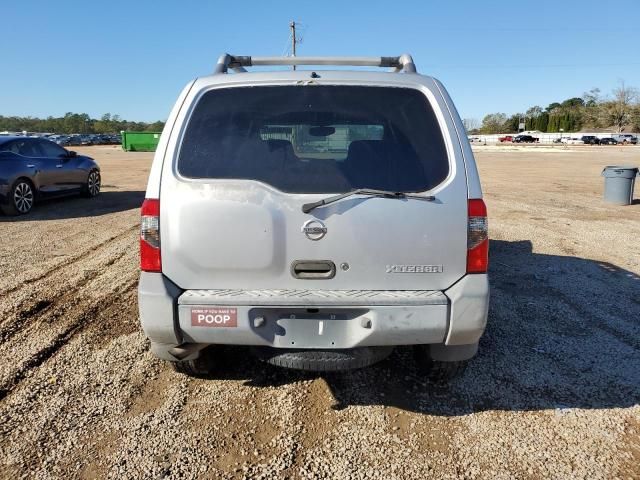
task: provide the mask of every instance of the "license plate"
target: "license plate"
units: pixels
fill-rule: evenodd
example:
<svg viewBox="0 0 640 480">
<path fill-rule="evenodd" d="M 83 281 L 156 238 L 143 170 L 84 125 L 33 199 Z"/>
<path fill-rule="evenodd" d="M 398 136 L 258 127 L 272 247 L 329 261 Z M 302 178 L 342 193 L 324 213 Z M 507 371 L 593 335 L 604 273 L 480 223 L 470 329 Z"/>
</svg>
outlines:
<svg viewBox="0 0 640 480">
<path fill-rule="evenodd" d="M 237 327 L 237 308 L 219 307 L 191 307 L 191 325 L 198 327 Z"/>
<path fill-rule="evenodd" d="M 282 315 L 279 319 L 302 320 L 346 320 L 347 318 L 346 314 L 324 312 L 320 313 L 297 312 L 295 313 L 290 313 Z"/>
</svg>

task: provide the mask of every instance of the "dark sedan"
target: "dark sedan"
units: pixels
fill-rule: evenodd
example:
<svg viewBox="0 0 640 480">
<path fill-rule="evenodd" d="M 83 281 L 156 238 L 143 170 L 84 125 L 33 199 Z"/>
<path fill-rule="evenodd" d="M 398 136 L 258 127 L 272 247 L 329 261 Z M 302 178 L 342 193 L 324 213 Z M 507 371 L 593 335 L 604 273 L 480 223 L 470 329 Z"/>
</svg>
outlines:
<svg viewBox="0 0 640 480">
<path fill-rule="evenodd" d="M 530 135 L 516 135 L 518 136 L 514 137 L 512 141 L 515 143 L 534 143 L 539 141 L 539 139 Z"/>
<path fill-rule="evenodd" d="M 584 144 L 595 145 L 600 145 L 601 141 L 598 137 L 588 135 L 590 136 L 582 136 L 581 139 L 584 143 Z"/>
<path fill-rule="evenodd" d="M 74 152 L 65 149 L 55 143 L 45 139 L 7 136 L 0 138 L 0 207 L 7 215 L 18 215 L 28 213 L 38 199 L 76 194 L 81 194 L 87 197 L 95 197 L 100 191 L 100 168 L 92 158 L 78 155 Z"/>
</svg>

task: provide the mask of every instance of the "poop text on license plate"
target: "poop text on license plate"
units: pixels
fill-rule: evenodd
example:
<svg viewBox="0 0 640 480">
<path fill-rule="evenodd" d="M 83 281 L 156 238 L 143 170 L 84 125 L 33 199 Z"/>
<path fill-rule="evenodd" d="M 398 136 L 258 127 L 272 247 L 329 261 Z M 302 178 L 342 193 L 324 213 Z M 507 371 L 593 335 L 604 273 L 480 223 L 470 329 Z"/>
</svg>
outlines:
<svg viewBox="0 0 640 480">
<path fill-rule="evenodd" d="M 193 307 L 191 310 L 191 325 L 201 327 L 237 327 L 237 308 L 199 307 Z"/>
</svg>

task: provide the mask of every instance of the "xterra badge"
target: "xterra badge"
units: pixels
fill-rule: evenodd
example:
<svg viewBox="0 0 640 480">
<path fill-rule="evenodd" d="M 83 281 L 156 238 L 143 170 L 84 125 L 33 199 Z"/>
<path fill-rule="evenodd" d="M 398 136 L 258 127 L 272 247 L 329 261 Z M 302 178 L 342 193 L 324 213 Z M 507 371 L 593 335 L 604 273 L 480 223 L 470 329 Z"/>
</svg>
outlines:
<svg viewBox="0 0 640 480">
<path fill-rule="evenodd" d="M 322 239 L 326 235 L 327 231 L 327 227 L 319 220 L 311 219 L 304 223 L 301 230 L 310 240 L 316 241 Z"/>
<path fill-rule="evenodd" d="M 443 265 L 386 265 L 386 273 L 443 273 Z"/>
</svg>

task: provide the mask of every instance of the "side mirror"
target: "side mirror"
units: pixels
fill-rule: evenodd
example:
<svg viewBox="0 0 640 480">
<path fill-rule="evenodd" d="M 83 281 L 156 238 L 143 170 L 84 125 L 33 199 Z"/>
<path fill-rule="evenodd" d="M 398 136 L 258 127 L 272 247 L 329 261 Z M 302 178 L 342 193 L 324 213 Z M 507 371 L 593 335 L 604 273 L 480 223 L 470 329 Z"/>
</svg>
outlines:
<svg viewBox="0 0 640 480">
<path fill-rule="evenodd" d="M 71 158 L 75 158 L 77 156 L 77 152 L 73 151 L 68 151 L 68 157 Z"/>
</svg>

